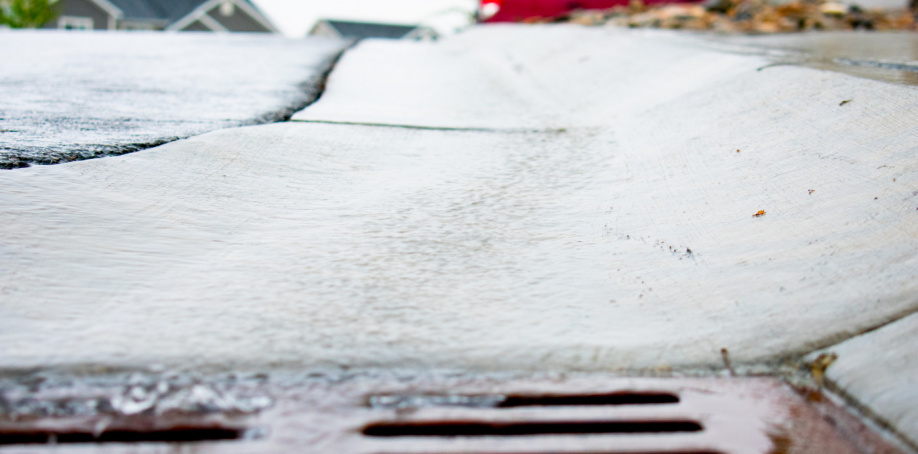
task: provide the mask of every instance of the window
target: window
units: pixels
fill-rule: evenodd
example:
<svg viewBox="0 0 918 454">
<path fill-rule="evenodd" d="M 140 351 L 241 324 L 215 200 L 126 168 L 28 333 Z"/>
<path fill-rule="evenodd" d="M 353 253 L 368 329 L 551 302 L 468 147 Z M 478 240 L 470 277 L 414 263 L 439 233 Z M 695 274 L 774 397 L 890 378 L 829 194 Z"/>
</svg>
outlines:
<svg viewBox="0 0 918 454">
<path fill-rule="evenodd" d="M 75 30 L 92 30 L 94 27 L 94 23 L 92 17 L 63 16 L 61 16 L 58 21 L 58 29 Z"/>
<path fill-rule="evenodd" d="M 147 31 L 158 30 L 154 23 L 138 22 L 124 21 L 119 23 L 119 29 L 124 30 L 134 30 Z"/>
<path fill-rule="evenodd" d="M 220 12 L 222 16 L 228 17 L 233 15 L 235 11 L 235 4 L 231 1 L 224 1 L 220 6 Z"/>
</svg>

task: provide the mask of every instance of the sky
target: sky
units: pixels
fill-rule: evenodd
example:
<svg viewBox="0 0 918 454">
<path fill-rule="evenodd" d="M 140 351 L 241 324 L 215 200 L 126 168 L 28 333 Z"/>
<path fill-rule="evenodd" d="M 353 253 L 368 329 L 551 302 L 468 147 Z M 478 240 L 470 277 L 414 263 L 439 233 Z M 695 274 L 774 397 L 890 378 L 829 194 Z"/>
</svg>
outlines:
<svg viewBox="0 0 918 454">
<path fill-rule="evenodd" d="M 446 33 L 468 22 L 468 16 L 477 6 L 477 0 L 252 0 L 266 14 L 285 36 L 293 38 L 305 36 L 317 19 L 326 18 L 413 24 L 422 23 L 433 27 L 442 33 Z"/>
</svg>

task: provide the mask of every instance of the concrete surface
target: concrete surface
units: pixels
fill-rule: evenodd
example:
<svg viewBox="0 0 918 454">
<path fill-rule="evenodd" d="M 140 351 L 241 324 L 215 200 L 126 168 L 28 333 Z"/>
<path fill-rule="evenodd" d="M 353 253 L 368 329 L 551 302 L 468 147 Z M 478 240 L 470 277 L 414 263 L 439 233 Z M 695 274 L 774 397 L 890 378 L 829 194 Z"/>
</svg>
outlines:
<svg viewBox="0 0 918 454">
<path fill-rule="evenodd" d="M 918 310 L 918 178 L 915 169 L 918 91 L 805 68 L 777 67 L 757 71 L 764 59 L 716 52 L 668 34 L 553 27 L 540 28 L 488 27 L 443 44 L 367 43 L 346 56 L 321 101 L 299 116 L 330 121 L 354 120 L 408 126 L 414 111 L 424 112 L 425 126 L 498 128 L 493 131 L 434 131 L 405 128 L 297 123 L 223 130 L 129 156 L 0 174 L 1 238 L 0 359 L 6 368 L 97 364 L 140 366 L 156 363 L 177 367 L 379 367 L 538 370 L 650 370 L 673 367 L 722 367 L 721 348 L 727 348 L 736 363 L 764 363 L 829 345 Z M 422 82 L 439 79 L 484 88 L 491 108 L 461 119 L 469 94 L 454 96 L 455 87 Z M 388 55 L 401 60 L 405 79 L 387 78 L 375 63 Z M 437 53 L 462 63 L 430 65 L 405 54 Z M 382 106 L 399 98 L 406 103 L 388 119 Z M 462 65 L 471 67 L 462 79 L 443 75 Z M 522 110 L 520 95 L 542 95 Z"/>
<path fill-rule="evenodd" d="M 121 154 L 221 128 L 279 121 L 314 100 L 321 77 L 346 42 L 315 39 L 285 40 L 280 38 L 239 34 L 89 33 L 2 31 L 0 42 L 0 168 L 20 167 L 31 163 L 48 164 L 113 154 Z"/>
<path fill-rule="evenodd" d="M 426 127 L 519 130 L 553 130 L 570 127 L 609 129 L 624 117 L 681 95 L 769 64 L 770 60 L 720 52 L 705 52 L 700 41 L 686 41 L 685 37 L 650 31 L 629 32 L 571 27 L 520 29 L 508 34 L 506 26 L 486 26 L 436 45 L 366 40 L 339 62 L 320 103 L 295 114 L 293 120 L 405 125 Z"/>
<path fill-rule="evenodd" d="M 365 41 L 340 61 L 321 100 L 287 123 L 222 130 L 129 155 L 0 173 L 0 369 L 122 367 L 185 370 L 362 369 L 643 372 L 723 368 L 722 347 L 738 366 L 767 367 L 843 341 L 918 311 L 918 90 L 794 65 L 777 66 L 756 52 L 727 52 L 706 41 L 663 32 L 591 29 L 570 26 L 482 27 L 439 44 Z M 844 372 L 845 349 L 828 377 L 907 433 L 915 396 L 873 397 L 887 387 Z M 898 387 L 909 380 L 895 375 L 887 380 Z"/>
<path fill-rule="evenodd" d="M 918 370 L 918 315 L 913 315 L 894 323 L 811 355 L 811 360 L 823 353 L 835 353 L 839 357 L 827 368 L 826 377 L 833 385 L 859 404 L 870 414 L 892 427 L 914 447 L 918 446 Z"/>
<path fill-rule="evenodd" d="M 899 10 L 907 8 L 909 4 L 909 2 L 905 0 L 841 0 L 840 3 L 851 5 L 856 5 L 864 9 L 881 9 L 892 10 L 899 9 Z"/>
</svg>

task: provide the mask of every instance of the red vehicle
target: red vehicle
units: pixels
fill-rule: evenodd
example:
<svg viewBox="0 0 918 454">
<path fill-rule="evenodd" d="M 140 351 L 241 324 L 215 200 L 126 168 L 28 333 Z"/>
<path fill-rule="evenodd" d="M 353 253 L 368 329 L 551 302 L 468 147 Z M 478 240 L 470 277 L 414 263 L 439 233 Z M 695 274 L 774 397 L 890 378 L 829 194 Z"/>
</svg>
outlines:
<svg viewBox="0 0 918 454">
<path fill-rule="evenodd" d="M 478 12 L 478 22 L 516 22 L 531 18 L 553 18 L 577 9 L 604 9 L 628 4 L 630 0 L 499 0 L 481 0 Z M 644 0 L 644 4 L 672 3 L 680 0 Z"/>
</svg>

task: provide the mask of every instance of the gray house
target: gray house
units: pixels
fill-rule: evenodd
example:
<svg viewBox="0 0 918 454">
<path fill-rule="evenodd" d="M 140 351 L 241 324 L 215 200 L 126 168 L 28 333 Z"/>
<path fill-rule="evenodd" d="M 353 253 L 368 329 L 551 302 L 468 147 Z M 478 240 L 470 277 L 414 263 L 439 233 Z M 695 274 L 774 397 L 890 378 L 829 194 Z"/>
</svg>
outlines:
<svg viewBox="0 0 918 454">
<path fill-rule="evenodd" d="M 413 25 L 375 23 L 322 19 L 313 26 L 308 35 L 334 38 L 355 39 L 373 38 L 419 40 L 435 40 L 439 37 L 436 31 L 428 27 Z"/>
<path fill-rule="evenodd" d="M 100 30 L 156 30 L 179 31 L 247 32 L 277 33 L 277 29 L 257 7 L 248 0 L 55 0 L 59 6 L 60 16 L 56 21 L 46 24 L 45 28 Z"/>
</svg>

